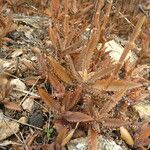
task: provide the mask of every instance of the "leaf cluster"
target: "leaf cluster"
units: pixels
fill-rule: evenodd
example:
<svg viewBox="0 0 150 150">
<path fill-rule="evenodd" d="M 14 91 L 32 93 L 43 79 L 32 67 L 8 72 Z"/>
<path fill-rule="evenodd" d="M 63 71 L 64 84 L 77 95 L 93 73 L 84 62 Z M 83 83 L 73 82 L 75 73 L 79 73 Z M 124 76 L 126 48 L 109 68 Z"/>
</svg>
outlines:
<svg viewBox="0 0 150 150">
<path fill-rule="evenodd" d="M 115 113 L 115 109 L 120 101 L 124 99 L 126 92 L 134 88 L 137 88 L 142 85 L 134 81 L 128 76 L 124 79 L 119 78 L 118 74 L 124 63 L 124 60 L 130 49 L 133 48 L 133 44 L 139 33 L 142 25 L 146 17 L 141 15 L 142 21 L 137 23 L 137 27 L 133 33 L 118 63 L 115 65 L 108 54 L 105 50 L 104 45 L 106 41 L 105 33 L 107 28 L 106 28 L 109 21 L 109 17 L 112 4 L 112 1 L 105 4 L 103 0 L 91 1 L 83 1 L 83 2 L 74 0 L 72 1 L 67 0 L 59 1 L 52 0 L 50 10 L 46 11 L 52 20 L 52 26 L 49 27 L 49 36 L 52 43 L 52 48 L 56 54 L 46 54 L 37 48 L 33 49 L 38 59 L 38 66 L 37 68 L 41 77 L 51 84 L 53 88 L 53 92 L 51 95 L 44 89 L 38 86 L 38 93 L 47 106 L 54 114 L 54 127 L 56 122 L 59 121 L 59 125 L 62 126 L 69 122 L 72 127 L 72 122 L 84 124 L 87 128 L 89 132 L 89 146 L 93 150 L 96 146 L 96 138 L 101 131 L 101 127 L 119 127 L 130 123 L 124 118 L 117 117 L 119 113 Z M 67 138 L 67 143 L 74 135 L 67 132 L 62 132 L 58 130 L 58 136 L 55 141 L 54 145 L 60 147 L 65 145 L 62 139 Z M 101 46 L 100 50 L 96 47 L 101 43 Z M 93 144 L 90 144 L 92 139 L 94 140 Z M 86 37 L 83 35 L 90 33 Z M 104 12 L 103 8 L 107 8 Z"/>
</svg>

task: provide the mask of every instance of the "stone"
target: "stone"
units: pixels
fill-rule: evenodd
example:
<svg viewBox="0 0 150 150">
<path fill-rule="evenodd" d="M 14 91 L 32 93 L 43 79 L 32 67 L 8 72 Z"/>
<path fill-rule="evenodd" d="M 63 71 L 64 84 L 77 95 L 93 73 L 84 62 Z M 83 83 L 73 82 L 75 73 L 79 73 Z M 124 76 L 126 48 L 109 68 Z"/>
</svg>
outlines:
<svg viewBox="0 0 150 150">
<path fill-rule="evenodd" d="M 133 107 L 135 110 L 139 115 L 142 120 L 146 121 L 150 121 L 150 100 L 144 100 L 139 103 L 133 106 Z"/>
<path fill-rule="evenodd" d="M 22 108 L 27 111 L 30 112 L 32 111 L 34 106 L 34 102 L 33 98 L 30 97 L 26 99 L 22 104 Z"/>
<path fill-rule="evenodd" d="M 101 136 L 99 136 L 99 150 L 128 150 L 128 149 L 124 147 L 120 147 L 122 146 L 116 144 L 113 140 L 109 140 L 104 138 Z M 87 142 L 88 138 L 86 137 L 83 137 L 79 138 L 72 140 L 67 144 L 68 150 L 86 150 L 88 149 Z"/>
</svg>

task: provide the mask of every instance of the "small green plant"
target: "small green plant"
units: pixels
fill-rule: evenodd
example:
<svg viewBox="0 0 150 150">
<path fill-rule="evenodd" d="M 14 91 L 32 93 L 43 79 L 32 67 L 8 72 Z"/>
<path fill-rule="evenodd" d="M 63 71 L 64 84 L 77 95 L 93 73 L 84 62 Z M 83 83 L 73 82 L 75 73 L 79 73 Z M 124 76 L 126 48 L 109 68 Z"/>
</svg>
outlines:
<svg viewBox="0 0 150 150">
<path fill-rule="evenodd" d="M 49 128 L 45 128 L 45 132 L 47 137 L 47 140 L 50 141 L 51 140 L 53 136 L 54 130 L 53 128 L 47 127 Z"/>
</svg>

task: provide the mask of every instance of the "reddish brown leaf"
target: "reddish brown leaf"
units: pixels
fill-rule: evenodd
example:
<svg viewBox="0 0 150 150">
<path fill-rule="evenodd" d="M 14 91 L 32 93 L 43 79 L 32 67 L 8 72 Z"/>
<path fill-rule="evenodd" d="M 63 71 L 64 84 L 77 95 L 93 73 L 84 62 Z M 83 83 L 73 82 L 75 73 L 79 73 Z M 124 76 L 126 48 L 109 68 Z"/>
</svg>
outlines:
<svg viewBox="0 0 150 150">
<path fill-rule="evenodd" d="M 53 110 L 59 112 L 60 112 L 61 107 L 59 103 L 54 100 L 53 97 L 52 97 L 43 89 L 39 87 L 38 90 L 38 92 L 44 102 L 48 107 L 50 109 L 53 111 Z"/>
<path fill-rule="evenodd" d="M 60 63 L 56 61 L 53 57 L 49 56 L 48 59 L 50 64 L 53 69 L 54 72 L 58 77 L 59 78 L 63 81 L 69 84 L 72 84 L 73 83 L 71 78 L 69 74 L 68 74 L 66 70 Z"/>
<path fill-rule="evenodd" d="M 97 70 L 97 71 L 91 78 L 91 80 L 90 78 L 88 82 L 94 82 L 99 79 L 100 79 L 105 76 L 109 74 L 113 71 L 114 67 L 115 66 L 109 66 L 109 67 L 102 69 Z"/>
<path fill-rule="evenodd" d="M 60 131 L 59 129 L 58 135 L 55 142 L 57 147 L 61 147 L 61 145 L 63 141 L 67 135 L 68 130 L 67 127 L 63 126 L 61 129 Z"/>
<path fill-rule="evenodd" d="M 60 81 L 49 72 L 48 74 L 48 78 L 50 82 L 56 91 L 59 96 L 64 94 L 65 92 L 65 88 L 63 84 L 59 82 Z"/>
<path fill-rule="evenodd" d="M 58 46 L 57 32 L 53 29 L 55 28 L 49 27 L 49 32 L 50 40 L 51 40 L 53 45 L 55 48 L 56 49 L 60 48 Z"/>
<path fill-rule="evenodd" d="M 60 5 L 60 0 L 51 0 L 50 4 L 52 11 L 54 14 L 55 15 L 56 15 L 59 9 Z"/>
<path fill-rule="evenodd" d="M 150 134 L 150 127 L 148 123 L 144 123 L 140 129 L 140 130 L 136 132 L 135 139 L 137 142 L 138 142 L 143 141 L 149 138 Z M 141 143 L 142 143 L 143 142 L 141 142 Z"/>
<path fill-rule="evenodd" d="M 27 77 L 25 80 L 25 84 L 29 86 L 31 86 L 35 84 L 38 79 L 38 77 L 36 76 L 29 76 L 31 77 Z"/>
<path fill-rule="evenodd" d="M 115 93 L 111 98 L 111 99 L 104 104 L 99 113 L 102 115 L 102 114 L 106 114 L 112 110 L 118 103 L 122 98 L 126 92 L 127 91 L 127 87 L 125 87 L 125 88 L 119 91 L 115 92 Z"/>
<path fill-rule="evenodd" d="M 64 119 L 65 119 L 70 122 L 89 122 L 94 120 L 92 117 L 86 114 L 79 112 L 74 112 L 68 111 L 63 115 Z"/>
<path fill-rule="evenodd" d="M 14 102 L 7 101 L 3 101 L 4 106 L 9 109 L 17 111 L 22 111 L 22 110 L 21 106 L 18 106 L 20 105 Z"/>
<path fill-rule="evenodd" d="M 103 126 L 110 127 L 120 127 L 126 125 L 130 124 L 129 123 L 128 121 L 120 120 L 122 119 L 110 118 L 105 118 L 107 119 L 103 119 L 102 124 L 103 122 Z"/>
<path fill-rule="evenodd" d="M 38 61 L 38 68 L 37 68 L 39 73 L 42 78 L 46 78 L 47 70 L 47 64 L 45 55 L 41 52 L 41 50 L 35 47 L 35 48 L 32 49 L 32 51 L 36 54 Z"/>
<path fill-rule="evenodd" d="M 71 139 L 72 138 L 74 133 L 77 128 L 79 123 L 77 123 L 75 128 L 70 131 L 69 131 L 68 135 L 64 138 L 61 144 L 61 146 L 65 146 Z"/>
<path fill-rule="evenodd" d="M 69 91 L 69 92 L 65 94 L 63 101 L 63 105 L 65 106 L 65 110 L 67 111 L 74 107 L 78 102 L 79 101 L 82 90 L 82 87 L 80 86 L 78 86 L 76 90 L 73 92 Z"/>
<path fill-rule="evenodd" d="M 125 88 L 125 87 L 129 87 L 127 88 L 130 89 L 135 88 L 140 86 L 142 85 L 134 82 L 122 80 L 113 80 L 106 90 L 109 91 L 119 91 Z M 93 88 L 100 90 L 105 90 L 106 85 L 107 81 L 108 80 L 102 79 L 104 80 L 98 80 L 92 85 L 92 89 Z"/>
<path fill-rule="evenodd" d="M 88 138 L 89 136 L 88 143 L 88 150 L 98 150 L 98 133 L 91 128 L 89 128 L 88 133 Z"/>
</svg>

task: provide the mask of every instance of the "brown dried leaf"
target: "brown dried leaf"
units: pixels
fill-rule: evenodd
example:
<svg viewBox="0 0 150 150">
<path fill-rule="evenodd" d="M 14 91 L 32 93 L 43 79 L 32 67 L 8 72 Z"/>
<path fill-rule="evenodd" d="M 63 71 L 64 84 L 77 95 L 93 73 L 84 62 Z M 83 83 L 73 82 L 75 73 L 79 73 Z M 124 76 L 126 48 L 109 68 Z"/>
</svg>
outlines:
<svg viewBox="0 0 150 150">
<path fill-rule="evenodd" d="M 68 111 L 63 115 L 64 119 L 65 119 L 70 122 L 89 122 L 94 120 L 92 117 L 86 114 L 79 112 L 74 112 Z"/>
<path fill-rule="evenodd" d="M 36 54 L 38 61 L 38 68 L 37 69 L 41 77 L 46 78 L 47 72 L 47 64 L 45 55 L 41 52 L 41 50 L 35 47 L 35 48 L 32 49 L 32 51 Z"/>
<path fill-rule="evenodd" d="M 20 105 L 16 103 L 8 101 L 3 101 L 4 106 L 9 109 L 17 111 L 22 111 L 22 109 Z"/>
<path fill-rule="evenodd" d="M 54 123 L 54 127 L 57 131 L 58 132 L 58 136 L 56 138 L 55 143 L 55 147 L 57 147 L 57 149 L 60 149 L 62 141 L 64 140 L 67 135 L 68 131 L 68 126 L 64 125 L 65 124 L 61 121 L 63 120 L 56 120 Z"/>
<path fill-rule="evenodd" d="M 149 138 L 150 134 L 150 127 L 148 123 L 144 123 L 140 129 L 140 130 L 136 132 L 135 140 L 136 139 L 138 141 L 139 141 Z"/>
<path fill-rule="evenodd" d="M 23 59 L 19 61 L 24 64 L 28 69 L 33 70 L 35 69 L 32 62 L 31 61 L 26 59 Z"/>
<path fill-rule="evenodd" d="M 12 89 L 12 85 L 11 87 L 10 82 L 4 74 L 1 74 L 0 77 L 0 99 L 3 99 L 7 97 Z"/>
<path fill-rule="evenodd" d="M 38 92 L 44 102 L 48 107 L 50 109 L 53 111 L 61 112 L 60 111 L 61 107 L 59 103 L 54 100 L 45 90 L 40 87 L 38 87 Z"/>
<path fill-rule="evenodd" d="M 92 89 L 93 88 L 100 90 L 115 91 L 119 91 L 125 88 L 126 87 L 129 89 L 135 88 L 140 86 L 142 85 L 134 82 L 123 80 L 113 80 L 110 85 L 109 85 L 107 89 L 105 89 L 107 81 L 108 80 L 102 79 L 104 80 L 98 80 L 92 85 Z"/>
<path fill-rule="evenodd" d="M 72 3 L 72 9 L 73 13 L 77 13 L 78 11 L 77 4 L 77 0 L 73 0 Z"/>
<path fill-rule="evenodd" d="M 81 65 L 81 67 L 79 71 L 83 70 L 81 71 L 87 70 L 87 72 L 90 66 L 94 51 L 95 50 L 99 40 L 101 30 L 100 32 L 100 20 L 99 16 L 100 16 L 101 9 L 103 6 L 103 2 L 101 1 L 100 0 L 95 14 L 93 20 L 94 27 L 93 32 L 91 35 L 90 39 L 89 40 L 86 47 L 82 50 L 80 56 L 80 60 L 82 60 Z"/>
<path fill-rule="evenodd" d="M 63 140 L 61 144 L 61 146 L 65 146 L 71 139 L 73 136 L 73 135 L 79 124 L 80 123 L 77 123 L 74 130 L 73 128 Z"/>
<path fill-rule="evenodd" d="M 105 118 L 107 119 L 103 119 L 102 124 L 103 122 L 103 126 L 110 127 L 118 127 L 126 125 L 130 124 L 129 123 L 128 121 L 120 120 L 122 119 L 110 118 Z"/>
<path fill-rule="evenodd" d="M 54 88 L 56 90 L 58 95 L 60 96 L 64 94 L 65 92 L 65 88 L 63 84 L 59 82 L 60 81 L 49 72 L 48 74 L 48 78 L 50 82 Z"/>
<path fill-rule="evenodd" d="M 99 79 L 100 79 L 105 76 L 109 74 L 113 71 L 114 67 L 115 66 L 109 66 L 109 67 L 102 69 L 99 70 L 95 72 L 95 73 L 91 78 L 91 80 L 90 78 L 88 82 L 94 82 Z"/>
<path fill-rule="evenodd" d="M 106 114 L 112 110 L 118 103 L 120 101 L 127 90 L 127 87 L 126 87 L 120 91 L 117 91 L 111 98 L 111 99 L 104 104 L 99 113 L 102 114 Z"/>
<path fill-rule="evenodd" d="M 98 150 L 98 133 L 91 128 L 89 128 L 88 133 L 88 138 L 89 136 L 88 143 L 88 150 Z"/>
<path fill-rule="evenodd" d="M 79 101 L 82 90 L 82 87 L 80 86 L 78 86 L 76 90 L 74 92 L 70 92 L 70 91 L 67 93 L 66 94 L 64 97 L 63 102 L 64 107 L 65 105 L 65 110 L 67 111 L 74 107 L 78 102 Z"/>
<path fill-rule="evenodd" d="M 33 86 L 36 82 L 38 78 L 37 76 L 30 76 L 29 78 L 28 76 L 25 80 L 25 84 L 28 86 Z"/>
<path fill-rule="evenodd" d="M 53 69 L 54 72 L 58 77 L 59 78 L 63 81 L 69 84 L 72 84 L 73 83 L 71 78 L 65 69 L 61 64 L 60 66 L 60 63 L 56 61 L 53 57 L 49 56 L 48 55 L 48 59 L 50 64 Z"/>
<path fill-rule="evenodd" d="M 50 41 L 51 39 L 53 46 L 56 48 L 54 49 L 58 49 L 58 45 L 57 32 L 53 29 L 55 28 L 49 27 L 49 31 Z"/>
<path fill-rule="evenodd" d="M 50 4 L 52 11 L 54 14 L 55 16 L 58 11 L 60 6 L 60 0 L 51 0 Z"/>
<path fill-rule="evenodd" d="M 71 72 L 73 77 L 79 82 L 83 81 L 82 80 L 81 76 L 79 74 L 76 70 L 72 59 L 70 55 L 66 55 L 66 57 L 65 57 Z"/>
</svg>

